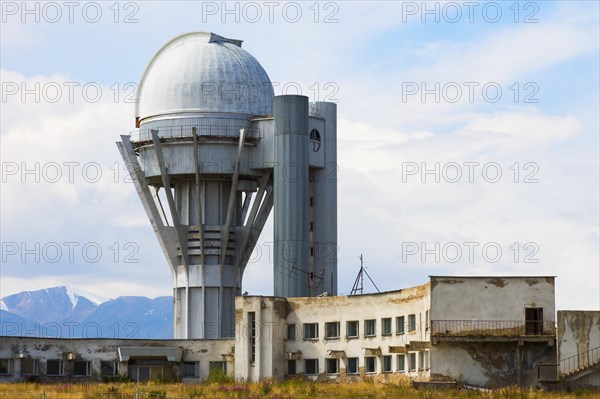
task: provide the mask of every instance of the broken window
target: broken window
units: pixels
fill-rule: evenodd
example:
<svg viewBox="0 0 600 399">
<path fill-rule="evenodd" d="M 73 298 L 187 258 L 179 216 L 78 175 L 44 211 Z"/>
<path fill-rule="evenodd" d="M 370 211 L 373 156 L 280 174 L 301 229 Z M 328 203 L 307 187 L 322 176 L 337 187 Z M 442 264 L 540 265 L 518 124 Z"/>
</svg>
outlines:
<svg viewBox="0 0 600 399">
<path fill-rule="evenodd" d="M 21 359 L 21 375 L 37 375 L 38 373 L 38 361 L 39 360 L 35 359 L 23 358 L 25 359 Z"/>
<path fill-rule="evenodd" d="M 296 324 L 288 324 L 286 328 L 286 340 L 296 341 Z"/>
</svg>

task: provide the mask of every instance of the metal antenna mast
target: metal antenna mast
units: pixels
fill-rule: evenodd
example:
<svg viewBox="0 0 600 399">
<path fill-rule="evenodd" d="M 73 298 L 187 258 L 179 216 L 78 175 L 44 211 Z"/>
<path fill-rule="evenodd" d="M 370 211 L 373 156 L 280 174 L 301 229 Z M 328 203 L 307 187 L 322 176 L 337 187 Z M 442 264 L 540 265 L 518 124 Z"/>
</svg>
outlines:
<svg viewBox="0 0 600 399">
<path fill-rule="evenodd" d="M 354 284 L 350 294 L 351 295 L 363 294 L 363 285 L 364 275 L 365 273 L 369 280 L 377 290 L 377 292 L 381 292 L 372 279 L 364 267 L 363 260 L 363 256 L 362 253 L 359 257 L 361 262 L 361 266 Z"/>
</svg>

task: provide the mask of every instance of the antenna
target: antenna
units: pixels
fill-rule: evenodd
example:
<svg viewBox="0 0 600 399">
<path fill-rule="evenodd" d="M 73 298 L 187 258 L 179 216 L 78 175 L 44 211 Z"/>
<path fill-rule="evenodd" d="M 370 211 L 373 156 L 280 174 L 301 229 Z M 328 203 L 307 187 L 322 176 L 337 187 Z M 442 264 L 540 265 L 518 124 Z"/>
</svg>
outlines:
<svg viewBox="0 0 600 399">
<path fill-rule="evenodd" d="M 363 260 L 363 256 L 362 253 L 359 257 L 361 264 L 360 269 L 357 276 L 350 294 L 351 295 L 363 294 L 363 285 L 364 275 L 365 273 L 369 280 L 377 290 L 377 292 L 381 292 L 372 279 L 364 267 Z"/>
</svg>

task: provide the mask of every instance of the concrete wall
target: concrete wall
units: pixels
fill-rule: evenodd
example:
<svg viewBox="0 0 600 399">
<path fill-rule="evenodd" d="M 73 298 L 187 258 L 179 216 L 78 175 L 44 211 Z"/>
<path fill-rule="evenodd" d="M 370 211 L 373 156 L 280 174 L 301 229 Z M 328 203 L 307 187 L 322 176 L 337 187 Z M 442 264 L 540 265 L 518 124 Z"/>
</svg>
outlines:
<svg viewBox="0 0 600 399">
<path fill-rule="evenodd" d="M 209 374 L 209 361 L 227 361 L 227 372 L 233 376 L 234 369 L 233 358 L 234 340 L 138 340 L 116 339 L 62 339 L 27 337 L 0 337 L 0 359 L 12 359 L 13 369 L 12 374 L 0 375 L 0 381 L 18 381 L 25 377 L 21 375 L 21 357 L 38 360 L 38 374 L 32 378 L 42 381 L 100 379 L 100 369 L 102 361 L 114 361 L 118 363 L 118 375 L 127 375 L 128 362 L 119 362 L 118 347 L 166 347 L 183 348 L 182 362 L 198 362 L 198 378 L 189 378 L 189 381 L 199 381 L 207 378 Z M 73 377 L 72 368 L 73 360 L 68 360 L 68 353 L 73 353 L 74 360 L 91 361 L 91 377 Z M 47 376 L 47 360 L 62 359 L 65 365 L 65 372 L 63 376 Z M 173 375 L 177 378 L 181 378 L 181 362 L 177 362 L 173 362 Z"/>
</svg>

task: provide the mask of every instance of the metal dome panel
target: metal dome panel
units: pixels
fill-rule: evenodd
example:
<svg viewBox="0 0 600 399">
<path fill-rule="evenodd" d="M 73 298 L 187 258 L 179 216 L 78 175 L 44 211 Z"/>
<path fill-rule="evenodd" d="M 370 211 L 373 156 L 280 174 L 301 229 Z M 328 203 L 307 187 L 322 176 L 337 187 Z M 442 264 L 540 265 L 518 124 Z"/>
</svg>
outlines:
<svg viewBox="0 0 600 399">
<path fill-rule="evenodd" d="M 146 69 L 140 83 L 136 109 L 136 120 L 142 123 L 157 118 L 184 116 L 207 113 L 214 114 L 271 115 L 274 92 L 269 77 L 258 61 L 249 53 L 241 48 L 241 41 L 229 39 L 207 32 L 195 32 L 182 35 L 170 41 L 157 52 Z"/>
</svg>

